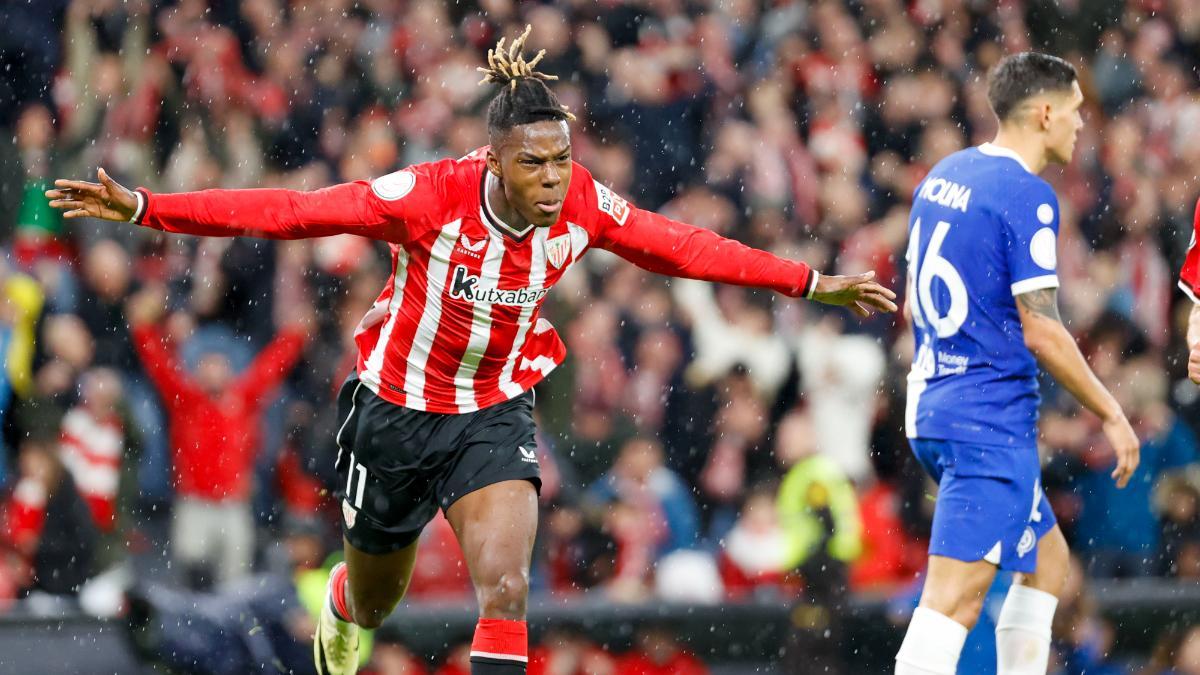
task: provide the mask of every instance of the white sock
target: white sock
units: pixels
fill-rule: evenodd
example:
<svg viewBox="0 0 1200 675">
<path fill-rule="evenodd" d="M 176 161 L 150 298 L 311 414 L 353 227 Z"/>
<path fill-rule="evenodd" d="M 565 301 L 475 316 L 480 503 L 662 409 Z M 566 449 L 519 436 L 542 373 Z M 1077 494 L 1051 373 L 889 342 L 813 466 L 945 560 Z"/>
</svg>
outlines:
<svg viewBox="0 0 1200 675">
<path fill-rule="evenodd" d="M 924 607 L 918 607 L 914 612 L 901 647 L 896 657 L 895 675 L 955 675 L 958 661 L 968 632 L 966 627 L 937 611 Z"/>
<path fill-rule="evenodd" d="M 1045 675 L 1048 665 L 1051 637 L 1051 626 L 1058 600 L 1054 595 L 1022 585 L 1013 585 L 1008 592 L 997 623 L 996 631 L 998 675 Z"/>
</svg>

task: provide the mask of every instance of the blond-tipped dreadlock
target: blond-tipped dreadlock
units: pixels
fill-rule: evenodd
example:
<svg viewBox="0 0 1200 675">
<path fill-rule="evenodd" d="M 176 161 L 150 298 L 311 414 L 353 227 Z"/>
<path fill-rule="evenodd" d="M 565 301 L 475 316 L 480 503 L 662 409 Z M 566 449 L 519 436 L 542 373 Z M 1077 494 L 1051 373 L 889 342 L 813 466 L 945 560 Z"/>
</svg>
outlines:
<svg viewBox="0 0 1200 675">
<path fill-rule="evenodd" d="M 527 25 L 522 34 L 505 47 L 505 38 L 501 38 L 494 49 L 489 50 L 487 56 L 489 66 L 477 68 L 485 75 L 479 84 L 495 83 L 504 86 L 490 103 L 488 109 L 488 129 L 493 141 L 516 125 L 548 120 L 576 120 L 575 116 L 562 104 L 544 82 L 559 79 L 555 76 L 533 70 L 545 55 L 544 49 L 527 61 L 523 53 L 523 49 L 533 26 Z"/>
</svg>

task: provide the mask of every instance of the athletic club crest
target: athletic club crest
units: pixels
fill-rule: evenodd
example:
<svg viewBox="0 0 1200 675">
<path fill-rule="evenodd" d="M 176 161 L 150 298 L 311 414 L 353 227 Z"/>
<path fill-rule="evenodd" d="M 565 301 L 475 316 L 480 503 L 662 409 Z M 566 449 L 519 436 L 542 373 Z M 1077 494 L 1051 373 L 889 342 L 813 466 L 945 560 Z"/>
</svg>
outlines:
<svg viewBox="0 0 1200 675">
<path fill-rule="evenodd" d="M 545 251 L 548 261 L 557 269 L 561 269 L 571 253 L 571 243 L 569 234 L 564 234 L 545 241 Z"/>
<path fill-rule="evenodd" d="M 357 512 L 345 498 L 342 505 L 343 514 L 346 525 L 348 529 L 352 529 L 355 525 Z"/>
</svg>

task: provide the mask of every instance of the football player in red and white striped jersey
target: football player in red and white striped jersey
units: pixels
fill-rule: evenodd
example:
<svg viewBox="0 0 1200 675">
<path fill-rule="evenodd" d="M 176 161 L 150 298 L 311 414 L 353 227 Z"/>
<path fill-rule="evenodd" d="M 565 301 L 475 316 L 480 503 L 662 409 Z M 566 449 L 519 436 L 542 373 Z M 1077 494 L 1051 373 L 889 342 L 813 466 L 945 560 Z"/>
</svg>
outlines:
<svg viewBox="0 0 1200 675">
<path fill-rule="evenodd" d="M 472 650 L 472 674 L 524 673 L 527 656 L 525 614 L 528 572 L 536 522 L 537 459 L 533 447 L 530 389 L 564 359 L 565 345 L 539 311 L 546 294 L 590 248 L 606 249 L 650 271 L 668 275 L 772 289 L 787 295 L 848 307 L 861 315 L 896 309 L 892 292 L 873 281 L 873 272 L 848 277 L 820 275 L 809 267 L 635 207 L 603 185 L 572 160 L 568 113 L 532 66 L 521 53 L 529 29 L 506 49 L 503 40 L 489 54 L 484 81 L 502 85 L 488 109 L 489 145 L 465 157 L 416 165 L 370 181 L 358 181 L 311 192 L 279 190 L 218 190 L 166 195 L 123 188 L 100 170 L 98 183 L 60 180 L 46 195 L 68 218 L 86 216 L 126 221 L 172 233 L 293 239 L 349 233 L 389 242 L 393 267 L 390 281 L 357 329 L 358 363 L 339 400 L 343 422 L 337 436 L 347 565 L 335 569 L 314 649 L 319 673 L 354 673 L 358 626 L 375 628 L 401 599 L 415 559 L 417 535 L 439 505 L 455 529 L 476 586 L 481 613 Z"/>
<path fill-rule="evenodd" d="M 1197 241 L 1200 237 L 1200 201 L 1198 201 L 1195 213 L 1193 229 L 1190 245 L 1180 275 L 1179 286 L 1193 302 L 1189 317 L 1186 339 L 1189 347 L 1188 376 L 1195 384 L 1200 384 L 1200 246 Z"/>
</svg>

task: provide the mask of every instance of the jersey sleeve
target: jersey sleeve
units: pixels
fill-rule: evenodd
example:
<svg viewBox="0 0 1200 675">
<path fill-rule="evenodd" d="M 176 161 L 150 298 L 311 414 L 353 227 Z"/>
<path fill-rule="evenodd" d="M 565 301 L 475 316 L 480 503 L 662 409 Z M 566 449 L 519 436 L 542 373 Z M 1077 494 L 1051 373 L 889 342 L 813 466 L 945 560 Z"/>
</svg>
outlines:
<svg viewBox="0 0 1200 675">
<path fill-rule="evenodd" d="M 818 275 L 803 262 L 790 261 L 721 236 L 709 230 L 673 220 L 659 214 L 637 208 L 585 173 L 585 209 L 589 215 L 596 246 L 609 251 L 649 271 L 670 276 L 770 289 L 794 297 L 810 297 L 815 288 Z"/>
<path fill-rule="evenodd" d="M 1180 275 L 1179 286 L 1189 297 L 1193 302 L 1200 303 L 1200 246 L 1196 243 L 1200 236 L 1200 201 L 1197 202 L 1192 233 L 1189 248 Z"/>
<path fill-rule="evenodd" d="M 148 203 L 138 224 L 166 232 L 207 236 L 250 236 L 273 239 L 295 239 L 350 234 L 402 244 L 416 237 L 423 221 L 442 208 L 448 172 L 445 161 L 417 165 L 368 181 L 356 181 L 308 192 L 278 189 L 209 190 L 169 194 L 154 194 L 144 188 L 138 188 Z"/>
<path fill-rule="evenodd" d="M 1005 228 L 1007 250 L 1006 254 L 1010 278 L 1011 291 L 1014 296 L 1038 290 L 1059 287 L 1059 280 L 1057 274 L 1057 236 L 1059 228 L 1059 204 L 1052 188 L 1046 182 L 1038 180 L 1020 188 L 1011 195 L 1004 195 L 999 214 Z"/>
</svg>

